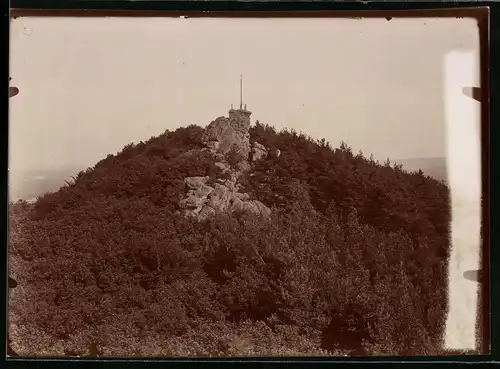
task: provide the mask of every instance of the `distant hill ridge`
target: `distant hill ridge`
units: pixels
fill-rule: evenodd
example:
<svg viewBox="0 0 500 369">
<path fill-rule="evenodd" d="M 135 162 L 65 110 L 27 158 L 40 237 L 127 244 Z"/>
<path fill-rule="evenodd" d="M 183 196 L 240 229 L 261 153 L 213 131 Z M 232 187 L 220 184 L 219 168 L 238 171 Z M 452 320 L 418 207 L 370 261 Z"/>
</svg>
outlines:
<svg viewBox="0 0 500 369">
<path fill-rule="evenodd" d="M 397 163 L 401 163 L 406 170 L 411 171 L 417 171 L 420 169 L 425 173 L 430 176 L 438 180 L 447 181 L 447 167 L 446 158 L 442 157 L 431 157 L 429 158 L 416 158 L 395 160 L 393 161 Z"/>
</svg>

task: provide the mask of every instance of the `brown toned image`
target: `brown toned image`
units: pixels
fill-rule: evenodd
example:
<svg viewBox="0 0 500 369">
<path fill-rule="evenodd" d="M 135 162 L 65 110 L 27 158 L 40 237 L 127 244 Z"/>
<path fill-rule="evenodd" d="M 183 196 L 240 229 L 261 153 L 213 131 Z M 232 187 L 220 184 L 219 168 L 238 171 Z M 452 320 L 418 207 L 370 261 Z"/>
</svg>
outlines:
<svg viewBox="0 0 500 369">
<path fill-rule="evenodd" d="M 191 357 L 324 357 L 446 355 L 487 353 L 488 347 L 482 288 L 486 284 L 483 168 L 481 137 L 484 130 L 485 79 L 481 67 L 485 52 L 478 18 L 440 14 L 345 16 L 230 16 L 222 14 L 188 16 L 120 14 L 51 14 L 20 12 L 10 20 L 9 114 L 8 355 L 23 357 Z"/>
</svg>

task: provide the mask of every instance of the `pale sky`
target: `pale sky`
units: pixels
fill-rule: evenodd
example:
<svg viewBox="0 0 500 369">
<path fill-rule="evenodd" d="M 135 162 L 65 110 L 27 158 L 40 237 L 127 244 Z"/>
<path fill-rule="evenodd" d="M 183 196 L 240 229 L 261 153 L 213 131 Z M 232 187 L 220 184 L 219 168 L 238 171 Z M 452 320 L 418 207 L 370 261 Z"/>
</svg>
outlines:
<svg viewBox="0 0 500 369">
<path fill-rule="evenodd" d="M 92 166 L 109 153 L 115 153 L 128 143 L 144 141 L 165 131 L 190 124 L 205 126 L 218 116 L 226 115 L 231 104 L 239 105 L 239 76 L 244 75 L 244 102 L 253 113 L 251 119 L 271 124 L 278 128 L 289 127 L 318 138 L 325 138 L 336 147 L 342 139 L 354 148 L 383 161 L 387 157 L 396 159 L 446 156 L 446 131 L 443 96 L 443 68 L 445 55 L 454 50 L 479 51 L 479 40 L 477 22 L 471 19 L 291 19 L 138 18 L 46 18 L 28 17 L 11 20 L 10 71 L 11 85 L 19 87 L 21 93 L 10 100 L 9 170 L 52 169 Z"/>
</svg>

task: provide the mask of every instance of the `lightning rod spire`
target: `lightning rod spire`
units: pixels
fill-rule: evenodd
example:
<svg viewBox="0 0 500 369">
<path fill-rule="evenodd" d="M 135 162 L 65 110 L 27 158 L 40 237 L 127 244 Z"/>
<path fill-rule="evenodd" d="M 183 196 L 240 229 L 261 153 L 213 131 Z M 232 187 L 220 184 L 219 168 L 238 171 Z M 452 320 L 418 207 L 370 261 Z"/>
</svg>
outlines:
<svg viewBox="0 0 500 369">
<path fill-rule="evenodd" d="M 241 111 L 243 107 L 242 98 L 242 78 L 243 78 L 241 74 L 240 76 L 240 109 Z"/>
</svg>

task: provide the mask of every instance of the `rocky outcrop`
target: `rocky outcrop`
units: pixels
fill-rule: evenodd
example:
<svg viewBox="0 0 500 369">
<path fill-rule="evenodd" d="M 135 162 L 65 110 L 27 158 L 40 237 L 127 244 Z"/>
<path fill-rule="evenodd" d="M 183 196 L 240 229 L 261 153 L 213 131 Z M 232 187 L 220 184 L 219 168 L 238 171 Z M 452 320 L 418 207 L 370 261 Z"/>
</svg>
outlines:
<svg viewBox="0 0 500 369">
<path fill-rule="evenodd" d="M 237 110 L 231 109 L 228 117 L 220 117 L 211 122 L 207 127 L 201 138 L 202 143 L 207 147 L 203 150 L 212 153 L 215 162 L 215 166 L 219 169 L 221 176 L 214 181 L 210 181 L 209 177 L 185 177 L 185 183 L 188 188 L 187 196 L 179 202 L 179 207 L 184 210 L 185 215 L 195 217 L 199 220 L 204 220 L 220 212 L 252 214 L 258 216 L 268 217 L 272 211 L 260 201 L 250 199 L 248 194 L 239 192 L 241 187 L 238 181 L 241 175 L 252 168 L 247 160 L 252 152 L 252 162 L 265 158 L 268 154 L 267 149 L 255 141 L 251 147 L 249 139 L 250 112 L 246 110 Z M 227 159 L 232 149 L 236 151 L 240 158 L 235 162 Z"/>
<path fill-rule="evenodd" d="M 214 215 L 219 212 L 242 213 L 249 213 L 258 216 L 268 217 L 272 211 L 262 203 L 255 200 L 250 200 L 249 194 L 237 192 L 239 188 L 233 179 L 226 180 L 224 184 L 218 183 L 214 183 L 212 186 L 207 184 L 209 181 L 209 177 L 187 177 L 184 182 L 190 189 L 186 198 L 180 201 L 180 205 L 185 211 L 185 215 L 195 217 L 200 220 L 204 220 Z"/>
<path fill-rule="evenodd" d="M 229 113 L 229 117 L 220 117 L 211 122 L 207 127 L 201 139 L 202 143 L 208 147 L 221 153 L 226 154 L 234 147 L 243 158 L 248 158 L 250 151 L 249 133 L 250 123 L 250 115 L 251 113 L 245 110 L 235 110 L 231 109 Z"/>
</svg>

